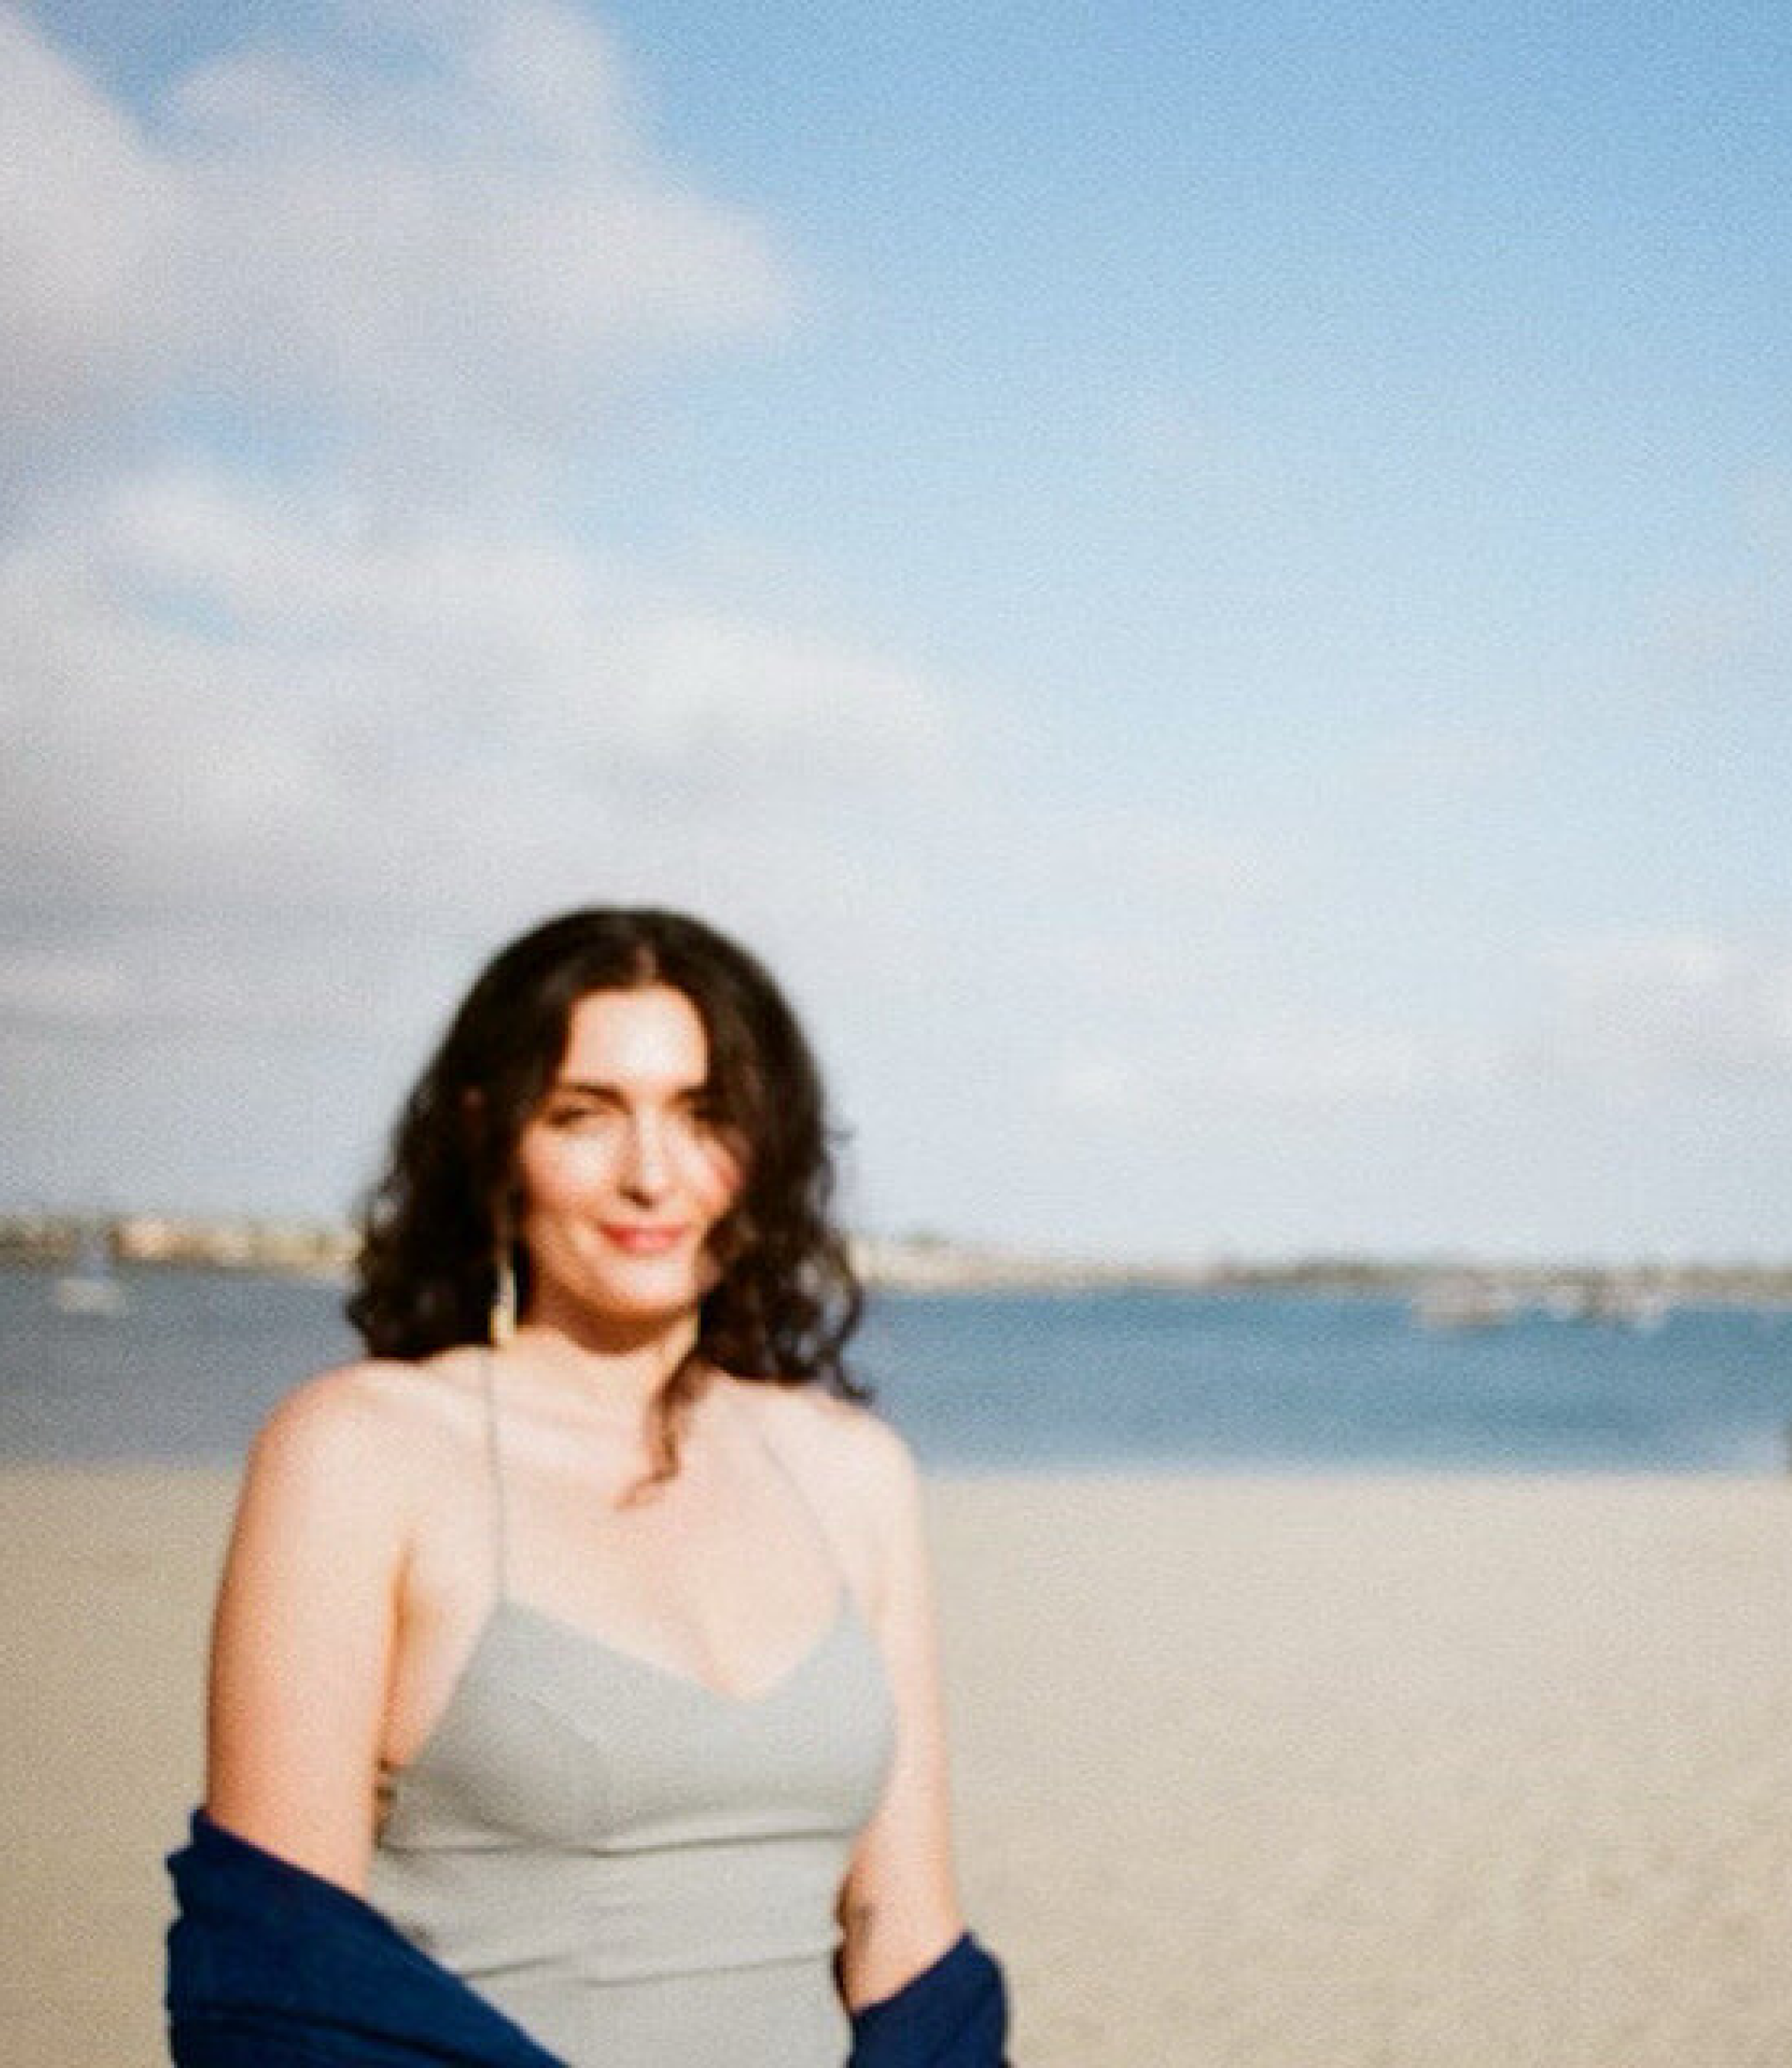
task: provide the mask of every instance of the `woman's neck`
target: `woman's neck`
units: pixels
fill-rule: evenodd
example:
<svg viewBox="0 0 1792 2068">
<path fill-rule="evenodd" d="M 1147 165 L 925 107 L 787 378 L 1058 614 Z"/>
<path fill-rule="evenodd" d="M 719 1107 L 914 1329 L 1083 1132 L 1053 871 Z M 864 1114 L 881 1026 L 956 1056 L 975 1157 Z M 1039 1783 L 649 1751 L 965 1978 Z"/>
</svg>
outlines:
<svg viewBox="0 0 1792 2068">
<path fill-rule="evenodd" d="M 518 1362 L 530 1366 L 544 1379 L 606 1419 L 638 1424 L 697 1341 L 698 1325 L 694 1313 L 671 1317 L 617 1318 L 582 1311 L 569 1315 L 540 1311 L 532 1305 L 516 1331 L 511 1347 Z"/>
</svg>

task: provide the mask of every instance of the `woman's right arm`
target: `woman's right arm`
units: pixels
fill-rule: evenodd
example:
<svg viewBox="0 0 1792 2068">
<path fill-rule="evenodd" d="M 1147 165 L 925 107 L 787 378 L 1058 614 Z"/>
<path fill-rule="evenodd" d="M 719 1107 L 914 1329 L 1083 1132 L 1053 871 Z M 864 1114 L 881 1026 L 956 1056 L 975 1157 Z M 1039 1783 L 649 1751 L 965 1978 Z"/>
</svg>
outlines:
<svg viewBox="0 0 1792 2068">
<path fill-rule="evenodd" d="M 405 1454 L 389 1372 L 363 1365 L 323 1374 L 287 1395 L 259 1432 L 248 1457 L 214 1619 L 207 1711 L 206 1810 L 215 1821 L 254 1843 L 358 1893 L 365 1891 L 372 1850 L 377 1765 L 408 1525 L 400 1463 Z"/>
</svg>

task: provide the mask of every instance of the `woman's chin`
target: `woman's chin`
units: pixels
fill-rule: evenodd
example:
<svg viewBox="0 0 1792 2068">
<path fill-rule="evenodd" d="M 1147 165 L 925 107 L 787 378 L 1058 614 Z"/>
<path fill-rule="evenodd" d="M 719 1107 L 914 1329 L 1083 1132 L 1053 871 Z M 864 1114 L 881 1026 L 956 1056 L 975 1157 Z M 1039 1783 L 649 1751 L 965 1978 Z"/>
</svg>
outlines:
<svg viewBox="0 0 1792 2068">
<path fill-rule="evenodd" d="M 694 1317 L 705 1290 L 686 1268 L 667 1268 L 657 1272 L 644 1268 L 614 1274 L 574 1289 L 568 1288 L 560 1297 L 544 1304 L 539 1317 L 575 1335 L 599 1337 L 617 1331 L 647 1331 L 687 1325 Z"/>
</svg>

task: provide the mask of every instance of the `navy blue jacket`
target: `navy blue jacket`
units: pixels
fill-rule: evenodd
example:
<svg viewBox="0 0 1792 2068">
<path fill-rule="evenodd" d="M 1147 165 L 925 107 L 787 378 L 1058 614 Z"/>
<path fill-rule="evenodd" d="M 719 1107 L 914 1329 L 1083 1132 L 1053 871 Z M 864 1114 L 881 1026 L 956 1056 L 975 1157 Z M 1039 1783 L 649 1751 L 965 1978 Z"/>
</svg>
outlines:
<svg viewBox="0 0 1792 2068">
<path fill-rule="evenodd" d="M 487 1999 L 413 1944 L 374 1907 L 348 1891 L 230 1833 L 198 1809 L 192 1814 L 190 1843 L 168 1858 L 178 1908 L 168 1936 L 167 2006 L 172 2055 L 177 2068 L 565 2068 Z M 1007 2004 L 1000 1967 L 966 1932 L 935 1962 L 894 1994 L 854 2013 L 849 2068 L 1004 2068 Z"/>
</svg>

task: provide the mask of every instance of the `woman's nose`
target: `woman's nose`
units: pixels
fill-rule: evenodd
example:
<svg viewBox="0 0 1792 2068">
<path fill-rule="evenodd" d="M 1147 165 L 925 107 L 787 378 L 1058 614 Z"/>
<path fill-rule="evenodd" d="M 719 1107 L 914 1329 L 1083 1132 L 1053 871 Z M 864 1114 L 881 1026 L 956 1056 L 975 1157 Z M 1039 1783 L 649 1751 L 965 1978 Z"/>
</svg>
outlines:
<svg viewBox="0 0 1792 2068">
<path fill-rule="evenodd" d="M 633 1197 L 646 1200 L 660 1197 L 666 1188 L 669 1174 L 667 1146 L 658 1126 L 652 1116 L 639 1115 L 633 1119 L 627 1131 L 622 1176 L 623 1185 Z"/>
</svg>

